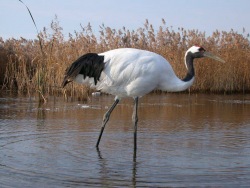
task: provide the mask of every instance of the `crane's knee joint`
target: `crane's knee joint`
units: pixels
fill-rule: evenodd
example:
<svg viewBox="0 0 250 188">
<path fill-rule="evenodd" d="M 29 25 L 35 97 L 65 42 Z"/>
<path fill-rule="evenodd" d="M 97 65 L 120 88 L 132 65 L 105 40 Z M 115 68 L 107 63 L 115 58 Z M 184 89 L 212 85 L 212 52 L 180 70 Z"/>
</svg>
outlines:
<svg viewBox="0 0 250 188">
<path fill-rule="evenodd" d="M 103 120 L 104 122 L 109 120 L 110 114 L 109 113 L 105 113 L 103 117 Z"/>
</svg>

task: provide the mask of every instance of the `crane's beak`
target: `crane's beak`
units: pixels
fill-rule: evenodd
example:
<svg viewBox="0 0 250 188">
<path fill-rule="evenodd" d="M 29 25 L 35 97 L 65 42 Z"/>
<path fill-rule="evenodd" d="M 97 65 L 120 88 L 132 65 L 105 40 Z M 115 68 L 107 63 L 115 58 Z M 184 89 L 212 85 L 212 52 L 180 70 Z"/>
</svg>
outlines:
<svg viewBox="0 0 250 188">
<path fill-rule="evenodd" d="M 225 61 L 217 56 L 212 54 L 212 53 L 206 51 L 203 53 L 204 57 L 206 57 L 219 61 L 223 63 L 225 63 Z"/>
</svg>

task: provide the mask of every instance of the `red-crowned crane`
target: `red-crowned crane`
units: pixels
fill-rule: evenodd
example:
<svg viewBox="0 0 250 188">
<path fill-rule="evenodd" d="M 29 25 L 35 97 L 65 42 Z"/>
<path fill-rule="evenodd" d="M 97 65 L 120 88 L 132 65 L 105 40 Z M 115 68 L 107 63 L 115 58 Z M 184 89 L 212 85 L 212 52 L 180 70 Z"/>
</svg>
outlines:
<svg viewBox="0 0 250 188">
<path fill-rule="evenodd" d="M 185 90 L 193 84 L 195 76 L 194 65 L 193 63 L 195 58 L 208 57 L 221 62 L 225 62 L 222 59 L 208 52 L 203 47 L 193 46 L 186 51 L 184 61 L 187 69 L 187 73 L 185 78 L 181 80 L 175 74 L 169 62 L 160 55 L 149 51 L 130 48 L 124 48 L 111 50 L 100 54 L 90 53 L 84 55 L 80 57 L 74 62 L 71 65 L 66 71 L 62 86 L 62 87 L 66 86 L 69 82 L 74 81 L 84 84 L 87 84 L 96 89 L 115 96 L 115 101 L 108 111 L 104 114 L 102 126 L 96 145 L 97 149 L 98 148 L 105 126 L 109 119 L 110 115 L 120 100 L 125 97 L 131 97 L 135 100 L 132 118 L 134 125 L 134 148 L 136 151 L 137 143 L 137 126 L 138 118 L 137 114 L 138 102 L 138 98 L 143 96 L 154 90 L 160 90 L 172 92 L 176 92 Z"/>
</svg>

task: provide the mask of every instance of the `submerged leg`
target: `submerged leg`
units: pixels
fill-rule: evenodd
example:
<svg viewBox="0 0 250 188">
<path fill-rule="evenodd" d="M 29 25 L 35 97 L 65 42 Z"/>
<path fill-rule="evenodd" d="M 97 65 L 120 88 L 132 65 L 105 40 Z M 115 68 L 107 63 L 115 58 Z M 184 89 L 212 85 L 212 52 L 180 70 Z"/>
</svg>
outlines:
<svg viewBox="0 0 250 188">
<path fill-rule="evenodd" d="M 134 123 L 134 152 L 136 152 L 137 146 L 137 129 L 138 117 L 137 113 L 138 105 L 138 97 L 137 97 L 133 100 L 135 100 L 133 112 L 132 119 Z"/>
<path fill-rule="evenodd" d="M 98 149 L 100 141 L 104 130 L 105 126 L 107 123 L 109 119 L 110 115 L 116 106 L 119 102 L 119 98 L 118 100 L 117 98 L 109 110 L 104 114 L 103 119 L 102 127 L 100 132 L 98 140 L 96 146 Z"/>
</svg>

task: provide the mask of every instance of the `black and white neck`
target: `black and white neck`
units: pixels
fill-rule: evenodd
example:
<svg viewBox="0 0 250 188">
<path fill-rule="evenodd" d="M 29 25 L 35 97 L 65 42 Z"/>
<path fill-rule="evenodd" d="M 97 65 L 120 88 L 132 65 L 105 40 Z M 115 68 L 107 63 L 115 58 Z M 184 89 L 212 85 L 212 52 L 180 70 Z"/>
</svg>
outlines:
<svg viewBox="0 0 250 188">
<path fill-rule="evenodd" d="M 193 63 L 194 59 L 192 56 L 192 53 L 190 52 L 186 52 L 185 57 L 185 65 L 187 69 L 187 73 L 186 75 L 182 80 L 185 82 L 187 82 L 193 79 L 195 75 L 194 67 Z"/>
<path fill-rule="evenodd" d="M 195 58 L 199 58 L 204 57 L 203 54 L 205 50 L 204 48 L 196 46 L 192 46 L 194 47 L 189 48 L 185 54 L 184 60 L 186 68 L 187 68 L 187 72 L 186 76 L 182 79 L 177 78 L 177 79 L 175 82 L 175 86 L 170 89 L 170 91 L 174 91 L 175 92 L 179 91 L 183 91 L 189 88 L 193 83 L 195 79 L 194 61 Z"/>
<path fill-rule="evenodd" d="M 199 58 L 204 57 L 203 54 L 205 51 L 206 50 L 202 47 L 196 46 L 192 46 L 194 47 L 189 48 L 185 54 L 185 65 L 187 69 L 187 73 L 184 79 L 181 79 L 185 82 L 188 82 L 192 80 L 195 76 L 194 64 L 193 63 L 195 58 Z"/>
</svg>

